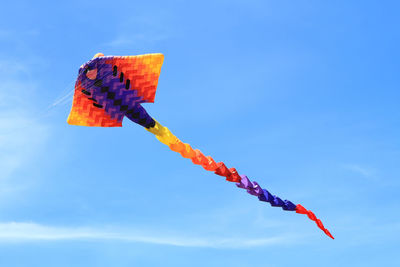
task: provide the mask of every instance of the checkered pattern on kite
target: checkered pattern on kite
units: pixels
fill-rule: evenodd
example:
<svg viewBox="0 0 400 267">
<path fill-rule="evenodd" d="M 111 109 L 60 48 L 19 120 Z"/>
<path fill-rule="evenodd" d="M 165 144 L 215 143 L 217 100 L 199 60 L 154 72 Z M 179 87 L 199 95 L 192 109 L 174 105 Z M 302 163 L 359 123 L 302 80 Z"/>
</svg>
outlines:
<svg viewBox="0 0 400 267">
<path fill-rule="evenodd" d="M 124 79 L 129 79 L 131 82 L 130 86 L 135 90 L 137 90 L 139 96 L 143 98 L 144 102 L 154 102 L 155 95 L 156 91 L 161 68 L 164 58 L 162 54 L 146 54 L 148 55 L 128 56 L 123 56 L 105 57 L 105 63 L 113 66 L 117 66 L 117 69 L 119 73 L 118 78 L 120 75 L 119 71 L 123 72 Z"/>
<path fill-rule="evenodd" d="M 111 117 L 105 110 L 94 106 L 93 101 L 89 100 L 87 96 L 83 93 L 84 87 L 83 88 L 80 82 L 76 86 L 74 95 L 72 108 L 67 120 L 68 124 L 83 126 L 111 127 L 122 127 L 122 119 L 119 120 Z"/>
</svg>

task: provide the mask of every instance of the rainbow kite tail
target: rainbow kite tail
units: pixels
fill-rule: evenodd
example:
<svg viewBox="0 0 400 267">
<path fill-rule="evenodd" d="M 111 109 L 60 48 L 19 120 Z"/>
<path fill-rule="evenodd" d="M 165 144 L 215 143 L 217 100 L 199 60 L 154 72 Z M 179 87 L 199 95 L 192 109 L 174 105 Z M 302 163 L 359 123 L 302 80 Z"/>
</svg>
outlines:
<svg viewBox="0 0 400 267">
<path fill-rule="evenodd" d="M 235 168 L 227 168 L 223 162 L 217 162 L 210 156 L 205 156 L 199 149 L 193 149 L 189 144 L 184 143 L 172 134 L 170 130 L 154 120 L 154 126 L 145 129 L 154 134 L 159 141 L 166 145 L 172 150 L 181 154 L 182 157 L 190 159 L 195 164 L 202 166 L 205 170 L 212 171 L 218 175 L 226 177 L 227 181 L 236 183 L 237 187 L 246 189 L 249 194 L 257 196 L 260 201 L 267 202 L 274 207 L 280 207 L 284 210 L 289 211 L 296 211 L 296 213 L 305 214 L 312 220 L 316 222 L 317 225 L 325 234 L 334 239 L 330 232 L 325 228 L 320 220 L 310 210 L 306 210 L 301 204 L 296 205 L 288 200 L 283 200 L 277 196 L 273 195 L 265 189 L 261 188 L 257 182 L 249 180 L 247 176 L 243 175 L 239 175 Z"/>
</svg>

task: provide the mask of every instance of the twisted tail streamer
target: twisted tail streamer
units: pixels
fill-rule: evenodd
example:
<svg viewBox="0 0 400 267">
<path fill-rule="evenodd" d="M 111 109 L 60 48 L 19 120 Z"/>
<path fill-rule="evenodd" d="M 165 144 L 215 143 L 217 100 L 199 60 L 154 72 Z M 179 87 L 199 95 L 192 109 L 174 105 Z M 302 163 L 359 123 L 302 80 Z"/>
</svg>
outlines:
<svg viewBox="0 0 400 267">
<path fill-rule="evenodd" d="M 69 124 L 75 125 L 101 127 L 121 127 L 124 116 L 142 126 L 149 132 L 155 135 L 158 140 L 183 157 L 191 160 L 194 164 L 202 166 L 206 171 L 211 171 L 220 176 L 224 177 L 227 181 L 235 183 L 238 188 L 244 189 L 250 194 L 257 197 L 261 201 L 269 203 L 273 207 L 279 207 L 286 211 L 294 211 L 300 214 L 305 214 L 329 237 L 334 238 L 312 211 L 306 209 L 300 204 L 295 205 L 290 200 L 284 200 L 264 189 L 256 182 L 251 180 L 245 175 L 240 175 L 235 168 L 229 168 L 222 162 L 217 162 L 210 156 L 205 156 L 199 149 L 194 149 L 188 144 L 181 141 L 168 129 L 152 118 L 142 106 L 141 103 L 154 102 L 155 95 L 162 64 L 164 58 L 162 54 L 150 54 L 134 56 L 108 56 L 98 53 L 93 59 L 87 62 L 80 67 L 76 82 L 72 108 L 67 120 Z"/>
</svg>

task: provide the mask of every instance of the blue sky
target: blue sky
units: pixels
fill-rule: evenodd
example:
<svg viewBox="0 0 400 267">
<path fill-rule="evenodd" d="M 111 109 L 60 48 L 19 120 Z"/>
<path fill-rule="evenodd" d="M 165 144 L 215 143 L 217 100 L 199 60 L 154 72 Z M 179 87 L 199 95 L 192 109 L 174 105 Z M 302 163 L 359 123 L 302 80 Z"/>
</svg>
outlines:
<svg viewBox="0 0 400 267">
<path fill-rule="evenodd" d="M 394 1 L 175 1 L 56 1 L 3 1 L 1 5 L 0 34 L 0 266 L 256 266 L 399 266 L 398 249 L 400 245 L 399 182 L 400 167 L 399 48 L 400 34 L 399 3 Z M 271 192 L 313 210 L 337 239 L 331 240 L 304 216 L 274 208 L 258 201 L 233 185 L 172 152 L 142 128 L 126 119 L 122 128 L 88 128 L 67 125 L 66 120 L 71 106 L 73 85 L 80 65 L 98 52 L 108 55 L 131 55 L 160 52 L 165 55 L 155 103 L 146 105 L 148 112 L 185 142 L 257 181 Z"/>
</svg>

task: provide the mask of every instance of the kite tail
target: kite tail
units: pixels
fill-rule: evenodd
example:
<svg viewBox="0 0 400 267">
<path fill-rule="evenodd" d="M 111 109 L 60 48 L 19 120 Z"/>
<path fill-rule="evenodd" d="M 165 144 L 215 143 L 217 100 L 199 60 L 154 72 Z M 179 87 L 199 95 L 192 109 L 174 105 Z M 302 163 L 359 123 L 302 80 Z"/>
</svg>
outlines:
<svg viewBox="0 0 400 267">
<path fill-rule="evenodd" d="M 249 180 L 247 176 L 243 175 L 239 175 L 235 168 L 227 168 L 223 162 L 217 162 L 210 156 L 205 156 L 199 149 L 193 149 L 190 145 L 179 140 L 176 136 L 171 133 L 169 129 L 163 126 L 155 120 L 155 126 L 145 129 L 154 134 L 159 141 L 168 146 L 172 150 L 181 154 L 185 158 L 189 158 L 195 164 L 202 166 L 205 170 L 212 171 L 218 175 L 226 177 L 226 181 L 235 182 L 238 188 L 246 189 L 249 194 L 257 196 L 260 201 L 267 202 L 274 207 L 280 207 L 284 210 L 289 211 L 296 211 L 296 213 L 305 214 L 312 220 L 316 222 L 317 226 L 327 235 L 333 239 L 335 238 L 330 233 L 323 225 L 321 221 L 309 210 L 307 210 L 300 204 L 296 205 L 288 200 L 283 200 L 277 196 L 273 195 L 265 189 L 261 188 L 257 182 Z"/>
</svg>

